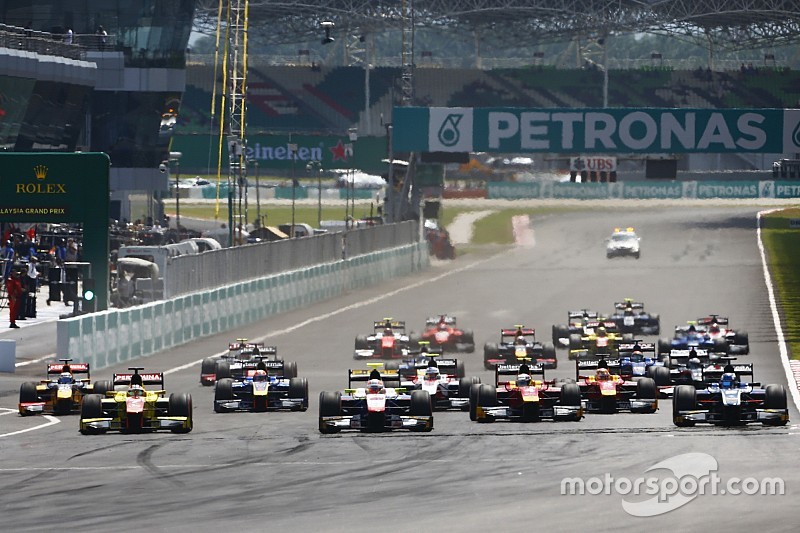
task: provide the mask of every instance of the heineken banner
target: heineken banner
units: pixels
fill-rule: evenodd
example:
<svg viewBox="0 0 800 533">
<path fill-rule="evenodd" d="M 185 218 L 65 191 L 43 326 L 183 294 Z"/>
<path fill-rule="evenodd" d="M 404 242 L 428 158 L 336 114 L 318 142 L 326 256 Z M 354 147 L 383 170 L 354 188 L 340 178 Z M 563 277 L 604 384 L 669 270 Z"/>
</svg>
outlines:
<svg viewBox="0 0 800 533">
<path fill-rule="evenodd" d="M 779 198 L 800 198 L 800 182 L 790 181 L 773 181 L 689 181 L 662 183 L 655 184 L 650 181 L 623 181 L 612 183 L 538 182 L 510 183 L 488 183 L 487 188 L 487 198 L 498 199 L 594 199 L 620 198 L 625 199 L 711 199 L 715 198 L 738 199 Z"/>
<path fill-rule="evenodd" d="M 800 151 L 800 109 L 697 109 L 649 108 L 565 109 L 396 107 L 393 118 L 393 149 L 397 152 L 418 151 L 517 153 L 541 152 L 556 153 L 789 153 Z"/>
</svg>

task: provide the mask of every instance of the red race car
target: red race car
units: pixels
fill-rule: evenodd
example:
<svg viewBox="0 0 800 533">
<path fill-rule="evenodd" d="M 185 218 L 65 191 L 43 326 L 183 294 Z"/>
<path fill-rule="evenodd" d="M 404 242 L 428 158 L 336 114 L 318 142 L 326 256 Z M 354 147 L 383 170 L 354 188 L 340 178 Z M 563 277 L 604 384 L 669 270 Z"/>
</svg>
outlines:
<svg viewBox="0 0 800 533">
<path fill-rule="evenodd" d="M 475 348 L 474 336 L 472 331 L 459 328 L 456 324 L 456 317 L 444 314 L 427 318 L 424 331 L 418 340 L 429 342 L 430 346 L 436 349 L 440 349 L 444 352 L 465 352 L 470 353 L 474 352 Z"/>
</svg>

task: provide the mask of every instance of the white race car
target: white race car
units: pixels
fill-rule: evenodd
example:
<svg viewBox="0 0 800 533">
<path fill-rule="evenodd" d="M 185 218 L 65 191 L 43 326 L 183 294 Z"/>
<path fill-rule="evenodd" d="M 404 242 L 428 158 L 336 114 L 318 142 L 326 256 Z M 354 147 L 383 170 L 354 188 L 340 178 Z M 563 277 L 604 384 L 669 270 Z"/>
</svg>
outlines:
<svg viewBox="0 0 800 533">
<path fill-rule="evenodd" d="M 617 227 L 607 241 L 606 252 L 607 258 L 611 258 L 619 256 L 632 256 L 639 260 L 640 254 L 640 239 L 637 235 L 632 227 L 622 229 Z"/>
</svg>

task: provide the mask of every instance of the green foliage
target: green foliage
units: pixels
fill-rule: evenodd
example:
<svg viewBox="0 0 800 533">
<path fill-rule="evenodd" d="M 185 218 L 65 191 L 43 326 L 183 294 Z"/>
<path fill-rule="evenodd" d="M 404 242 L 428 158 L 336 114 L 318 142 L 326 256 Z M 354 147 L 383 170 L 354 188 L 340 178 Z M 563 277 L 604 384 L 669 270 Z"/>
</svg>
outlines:
<svg viewBox="0 0 800 533">
<path fill-rule="evenodd" d="M 793 359 L 800 359 L 800 296 L 800 270 L 798 266 L 800 262 L 800 229 L 789 228 L 789 219 L 793 218 L 800 219 L 800 208 L 791 208 L 767 215 L 764 219 L 762 235 L 767 254 L 768 264 L 773 280 L 777 298 L 782 314 L 784 333 Z"/>
</svg>

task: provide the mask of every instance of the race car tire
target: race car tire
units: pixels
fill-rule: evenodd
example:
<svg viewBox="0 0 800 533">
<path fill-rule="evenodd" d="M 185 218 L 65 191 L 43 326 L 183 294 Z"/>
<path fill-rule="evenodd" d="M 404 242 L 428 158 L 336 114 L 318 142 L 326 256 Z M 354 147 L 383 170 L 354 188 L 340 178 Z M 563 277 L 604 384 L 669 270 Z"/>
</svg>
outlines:
<svg viewBox="0 0 800 533">
<path fill-rule="evenodd" d="M 783 410 L 787 408 L 787 395 L 786 390 L 782 385 L 776 384 L 770 384 L 766 386 L 764 408 L 767 409 L 779 409 Z M 788 420 L 764 420 L 763 425 L 782 426 L 787 424 Z"/>
<path fill-rule="evenodd" d="M 384 369 L 387 371 L 399 371 L 400 361 L 396 360 L 389 360 L 384 363 Z"/>
<path fill-rule="evenodd" d="M 729 349 L 729 346 L 726 340 L 721 338 L 714 338 L 713 341 L 714 348 L 714 352 L 728 353 Z"/>
<path fill-rule="evenodd" d="M 478 397 L 478 392 L 481 385 L 480 380 L 477 382 L 473 382 L 469 390 L 469 414 L 471 422 L 477 420 L 476 412 Z"/>
<path fill-rule="evenodd" d="M 401 387 L 401 382 L 398 380 L 385 380 L 384 383 L 385 388 L 391 388 L 396 389 Z"/>
<path fill-rule="evenodd" d="M 36 388 L 36 384 L 32 382 L 23 382 L 20 387 L 20 403 L 34 403 L 39 401 L 38 394 Z"/>
<path fill-rule="evenodd" d="M 566 325 L 553 325 L 552 328 L 553 344 L 558 346 L 560 338 L 568 338 L 570 334 L 569 329 Z"/>
<path fill-rule="evenodd" d="M 222 378 L 216 382 L 214 400 L 217 401 L 228 401 L 234 398 L 232 390 L 232 386 L 233 380 L 230 378 Z"/>
<path fill-rule="evenodd" d="M 369 349 L 369 344 L 368 340 L 367 335 L 357 335 L 355 338 L 355 350 Z"/>
<path fill-rule="evenodd" d="M 93 386 L 93 393 L 98 394 L 105 397 L 107 392 L 114 391 L 113 381 L 107 380 L 102 380 L 94 383 Z"/>
<path fill-rule="evenodd" d="M 546 342 L 542 343 L 543 354 L 544 358 L 549 358 L 556 359 L 556 349 L 554 343 Z"/>
<path fill-rule="evenodd" d="M 216 374 L 217 359 L 213 358 L 204 358 L 201 364 L 201 375 Z M 201 381 L 202 385 L 207 386 L 213 385 L 213 383 Z"/>
<path fill-rule="evenodd" d="M 285 363 L 284 368 L 284 372 L 285 376 L 282 376 L 286 379 L 290 379 L 298 377 L 297 363 L 293 361 L 288 363 Z"/>
<path fill-rule="evenodd" d="M 215 369 L 216 379 L 218 382 L 220 379 L 231 378 L 230 365 L 228 361 L 224 360 L 217 360 Z"/>
<path fill-rule="evenodd" d="M 663 363 L 665 368 L 666 368 L 669 370 L 671 367 L 671 360 L 670 356 L 665 356 L 662 360 Z"/>
<path fill-rule="evenodd" d="M 322 423 L 322 417 L 331 416 L 341 416 L 342 412 L 341 401 L 341 392 L 321 391 L 319 398 L 319 414 L 320 420 L 319 427 L 319 431 L 324 434 L 331 434 L 340 432 L 340 428 L 328 427 Z"/>
<path fill-rule="evenodd" d="M 654 379 L 650 378 L 642 378 L 637 381 L 637 386 L 636 395 L 637 399 L 650 399 L 657 398 L 657 392 L 656 383 Z"/>
<path fill-rule="evenodd" d="M 640 257 L 640 252 L 636 252 L 634 256 L 636 257 L 634 258 L 638 260 Z"/>
<path fill-rule="evenodd" d="M 456 366 L 456 377 L 461 378 L 465 377 L 465 369 L 463 361 L 457 361 Z"/>
<path fill-rule="evenodd" d="M 749 354 L 749 335 L 746 331 L 741 331 L 736 334 L 734 341 L 736 345 L 741 345 L 745 346 L 743 353 L 745 354 Z"/>
<path fill-rule="evenodd" d="M 461 377 L 459 380 L 459 397 L 464 398 L 469 398 L 470 390 L 473 384 L 480 384 L 481 382 L 480 377 L 474 376 L 468 377 Z"/>
<path fill-rule="evenodd" d="M 670 385 L 670 373 L 668 368 L 661 366 L 652 366 L 648 368 L 653 368 L 653 375 L 651 376 L 656 386 L 657 387 Z"/>
<path fill-rule="evenodd" d="M 487 384 L 480 384 L 477 393 L 477 405 L 481 407 L 493 407 L 497 406 L 497 395 L 495 387 Z M 495 420 L 491 417 L 487 417 L 479 420 L 479 422 L 492 422 Z"/>
<path fill-rule="evenodd" d="M 658 355 L 660 356 L 665 355 L 669 355 L 672 347 L 672 341 L 668 338 L 659 338 L 658 343 Z"/>
<path fill-rule="evenodd" d="M 633 333 L 623 333 L 622 336 L 622 340 L 626 342 L 633 341 L 635 340 L 635 337 Z"/>
<path fill-rule="evenodd" d="M 427 391 L 419 390 L 411 391 L 409 414 L 412 416 L 418 416 L 431 417 L 431 421 L 430 424 L 422 428 L 414 428 L 413 431 L 430 432 L 433 428 L 433 408 L 431 399 L 429 394 Z"/>
<path fill-rule="evenodd" d="M 677 415 L 678 411 L 690 411 L 696 409 L 696 388 L 690 385 L 679 385 L 674 389 L 673 402 L 673 423 L 678 427 L 693 427 L 696 422 L 689 420 L 678 420 Z"/>
<path fill-rule="evenodd" d="M 653 378 L 654 376 L 654 372 L 656 367 L 652 365 L 646 367 L 645 372 L 645 376 L 649 378 Z"/>
<path fill-rule="evenodd" d="M 572 350 L 580 349 L 582 344 L 582 338 L 580 334 L 569 334 L 569 349 Z"/>
<path fill-rule="evenodd" d="M 295 377 L 290 379 L 289 383 L 288 396 L 290 398 L 301 398 L 303 399 L 300 411 L 306 411 L 308 408 L 309 402 L 308 383 L 306 378 Z"/>
<path fill-rule="evenodd" d="M 463 330 L 462 334 L 463 342 L 466 344 L 471 344 L 474 351 L 474 334 L 472 330 Z"/>
<path fill-rule="evenodd" d="M 484 346 L 484 364 L 485 368 L 490 370 L 494 368 L 493 364 L 488 361 L 492 359 L 498 358 L 499 352 L 497 343 L 486 343 Z"/>
<path fill-rule="evenodd" d="M 102 396 L 98 394 L 89 394 L 84 397 L 81 403 L 81 408 L 80 415 L 81 419 L 103 418 L 102 401 Z M 92 429 L 88 428 L 80 430 L 80 433 L 84 435 L 104 433 L 106 430 L 98 429 Z"/>
<path fill-rule="evenodd" d="M 560 405 L 566 406 L 579 407 L 581 404 L 581 396 L 580 387 L 575 383 L 566 383 L 562 385 L 560 396 Z"/>
<path fill-rule="evenodd" d="M 420 341 L 422 341 L 422 337 L 417 333 L 411 332 L 408 337 L 408 350 L 420 350 Z"/>
<path fill-rule="evenodd" d="M 656 314 L 651 316 L 650 320 L 651 324 L 651 327 L 655 328 L 654 329 L 654 330 L 651 334 L 655 335 L 659 335 L 660 333 L 660 315 Z"/>
<path fill-rule="evenodd" d="M 169 404 L 168 411 L 170 416 L 176 416 L 187 417 L 189 421 L 188 427 L 183 427 L 175 428 L 171 430 L 174 433 L 189 433 L 192 429 L 192 399 L 190 394 L 186 393 L 174 393 L 169 395 Z"/>
</svg>

